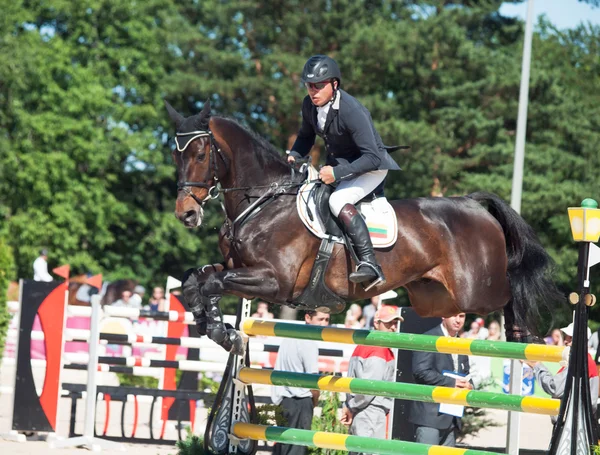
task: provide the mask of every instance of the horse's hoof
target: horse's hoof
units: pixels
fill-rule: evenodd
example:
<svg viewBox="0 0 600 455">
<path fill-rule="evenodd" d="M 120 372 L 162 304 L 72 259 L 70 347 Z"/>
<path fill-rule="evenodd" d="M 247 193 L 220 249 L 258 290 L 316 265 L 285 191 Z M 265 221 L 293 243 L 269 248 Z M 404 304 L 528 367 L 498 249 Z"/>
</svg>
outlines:
<svg viewBox="0 0 600 455">
<path fill-rule="evenodd" d="M 232 329 L 228 329 L 226 335 L 225 339 L 220 344 L 223 348 L 229 352 L 234 355 L 244 355 L 244 344 L 243 339 L 240 334 L 236 330 Z"/>
<path fill-rule="evenodd" d="M 230 352 L 234 355 L 238 355 L 239 356 L 244 355 L 244 342 L 242 337 L 238 331 L 232 329 L 228 331 L 228 335 L 230 340 L 232 344 L 232 348 Z"/>
</svg>

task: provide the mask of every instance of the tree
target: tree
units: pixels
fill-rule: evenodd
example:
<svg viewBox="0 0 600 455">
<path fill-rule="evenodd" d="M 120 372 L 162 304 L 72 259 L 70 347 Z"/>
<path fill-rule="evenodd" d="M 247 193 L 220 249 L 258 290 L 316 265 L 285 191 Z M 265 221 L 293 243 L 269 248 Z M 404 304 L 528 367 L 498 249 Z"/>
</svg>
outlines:
<svg viewBox="0 0 600 455">
<path fill-rule="evenodd" d="M 51 263 L 70 263 L 76 272 L 103 272 L 109 279 L 131 277 L 146 282 L 163 283 L 167 272 L 179 276 L 185 264 L 195 264 L 197 255 L 213 256 L 215 241 L 203 242 L 192 233 L 186 231 L 172 215 L 175 191 L 174 169 L 169 154 L 165 153 L 166 121 L 163 111 L 161 90 L 171 57 L 169 47 L 181 21 L 171 1 L 159 0 L 141 3 L 91 0 L 84 2 L 1 2 L 4 10 L 0 56 L 13 64 L 2 66 L 0 77 L 0 120 L 3 130 L 0 158 L 0 215 L 5 221 L 2 228 L 15 252 L 19 276 L 30 276 L 31 263 L 41 246 L 49 246 Z"/>
</svg>

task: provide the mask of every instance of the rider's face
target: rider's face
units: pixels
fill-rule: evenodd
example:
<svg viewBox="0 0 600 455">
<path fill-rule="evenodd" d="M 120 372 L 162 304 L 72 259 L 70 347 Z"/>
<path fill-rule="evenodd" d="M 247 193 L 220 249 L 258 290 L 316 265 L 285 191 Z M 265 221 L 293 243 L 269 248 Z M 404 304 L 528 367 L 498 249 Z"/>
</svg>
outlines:
<svg viewBox="0 0 600 455">
<path fill-rule="evenodd" d="M 333 98 L 334 91 L 334 87 L 338 88 L 337 87 L 337 80 L 328 80 L 321 83 L 306 83 L 307 90 L 312 102 L 316 106 L 322 106 L 328 102 Z"/>
</svg>

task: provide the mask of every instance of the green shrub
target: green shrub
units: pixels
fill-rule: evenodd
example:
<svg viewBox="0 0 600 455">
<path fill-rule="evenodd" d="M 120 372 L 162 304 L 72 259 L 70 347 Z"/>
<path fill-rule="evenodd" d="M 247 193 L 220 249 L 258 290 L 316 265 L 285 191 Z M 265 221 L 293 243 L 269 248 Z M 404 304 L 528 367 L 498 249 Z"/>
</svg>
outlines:
<svg viewBox="0 0 600 455">
<path fill-rule="evenodd" d="M 120 386 L 127 387 L 132 387 L 154 389 L 158 389 L 158 379 L 153 377 L 147 376 L 138 376 L 122 373 L 116 373 L 119 381 Z"/>
<path fill-rule="evenodd" d="M 265 404 L 257 408 L 257 420 L 259 425 L 273 425 L 285 427 L 287 426 L 287 421 L 283 414 L 283 410 L 280 405 L 270 404 Z"/>
<path fill-rule="evenodd" d="M 461 420 L 462 426 L 457 439 L 460 443 L 466 436 L 476 436 L 482 429 L 487 428 L 500 426 L 500 424 L 493 420 L 487 417 L 487 413 L 486 409 L 467 406 L 465 407 L 463 416 Z M 492 377 L 481 383 L 475 390 L 483 390 L 488 387 L 497 386 L 496 382 Z"/>
<path fill-rule="evenodd" d="M 189 434 L 185 440 L 179 441 L 175 444 L 178 450 L 177 455 L 206 455 L 207 453 L 204 448 L 203 443 L 203 439 L 197 436 Z"/>
<path fill-rule="evenodd" d="M 321 407 L 322 409 L 320 417 L 313 418 L 312 425 L 312 431 L 321 431 L 331 433 L 347 433 L 347 428 L 339 422 L 338 415 L 338 411 L 341 405 L 341 402 L 337 393 L 325 392 L 321 392 L 320 399 Z M 308 452 L 309 455 L 344 455 L 348 452 L 334 449 L 328 449 L 309 447 Z"/>
<path fill-rule="evenodd" d="M 0 238 L 0 359 L 2 357 L 5 344 L 5 340 L 10 320 L 10 316 L 7 309 L 7 293 L 10 280 L 14 277 L 15 265 L 12 250 L 8 245 L 3 238 Z"/>
</svg>

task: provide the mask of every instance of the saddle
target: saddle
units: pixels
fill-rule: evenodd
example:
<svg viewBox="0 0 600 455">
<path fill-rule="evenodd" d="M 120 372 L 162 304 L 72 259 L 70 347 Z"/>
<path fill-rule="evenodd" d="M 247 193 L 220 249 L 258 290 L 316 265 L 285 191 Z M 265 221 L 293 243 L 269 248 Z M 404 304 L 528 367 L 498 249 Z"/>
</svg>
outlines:
<svg viewBox="0 0 600 455">
<path fill-rule="evenodd" d="M 311 165 L 308 169 L 307 182 L 300 189 L 297 196 L 297 210 L 300 218 L 310 232 L 321 239 L 330 238 L 337 243 L 345 244 L 342 231 L 337 220 L 331 213 L 329 207 L 329 197 L 334 190 L 332 186 L 313 181 L 318 179 L 318 171 Z M 398 232 L 397 219 L 393 209 L 383 194 L 383 183 L 355 205 L 365 219 L 374 248 L 382 249 L 390 247 L 396 242 Z"/>
<path fill-rule="evenodd" d="M 353 250 L 346 240 L 338 221 L 331 213 L 329 207 L 329 198 L 334 188 L 316 181 L 318 177 L 318 171 L 311 165 L 308 170 L 306 183 L 300 188 L 297 197 L 297 208 L 299 216 L 309 231 L 322 240 L 313 266 L 308 284 L 299 297 L 286 303 L 291 307 L 306 310 L 313 310 L 334 314 L 339 313 L 345 309 L 345 301 L 329 289 L 324 282 L 324 278 L 335 243 L 345 244 L 354 258 Z M 355 206 L 365 219 L 374 248 L 388 248 L 396 242 L 398 230 L 396 215 L 393 209 L 383 194 L 383 183 Z"/>
</svg>

